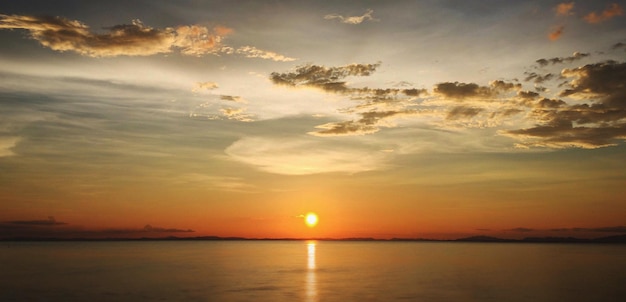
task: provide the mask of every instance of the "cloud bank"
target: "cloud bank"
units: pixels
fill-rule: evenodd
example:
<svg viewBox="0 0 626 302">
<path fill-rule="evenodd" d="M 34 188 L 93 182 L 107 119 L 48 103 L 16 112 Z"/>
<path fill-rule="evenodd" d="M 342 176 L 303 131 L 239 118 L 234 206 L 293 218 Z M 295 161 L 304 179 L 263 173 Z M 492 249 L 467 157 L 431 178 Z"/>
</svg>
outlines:
<svg viewBox="0 0 626 302">
<path fill-rule="evenodd" d="M 42 16 L 0 15 L 0 29 L 20 29 L 27 30 L 31 38 L 37 41 L 42 45 L 53 50 L 63 52 L 68 51 L 91 57 L 147 56 L 177 52 L 183 55 L 194 56 L 201 56 L 209 54 L 228 54 L 237 53 L 249 58 L 258 58 L 279 61 L 292 61 L 296 59 L 278 54 L 274 52 L 258 49 L 252 46 L 245 46 L 235 49 L 222 43 L 224 38 L 233 33 L 233 29 L 222 26 L 217 26 L 210 28 L 198 25 L 187 25 L 157 29 L 145 25 L 138 19 L 132 20 L 130 24 L 115 25 L 105 29 L 109 32 L 101 33 L 93 32 L 88 26 L 79 21 L 56 16 Z"/>
<path fill-rule="evenodd" d="M 276 85 L 297 88 L 313 88 L 340 96 L 356 102 L 354 106 L 339 109 L 337 112 L 353 118 L 319 125 L 308 134 L 321 137 L 363 135 L 377 133 L 383 128 L 395 128 L 400 122 L 411 123 L 419 122 L 446 129 L 492 128 L 508 124 L 509 129 L 500 129 L 497 133 L 518 140 L 516 147 L 527 148 L 533 147 L 550 148 L 597 148 L 615 145 L 626 140 L 626 88 L 623 84 L 626 79 L 626 62 L 606 61 L 574 68 L 565 68 L 558 74 L 550 72 L 543 74 L 526 71 L 524 81 L 552 85 L 554 81 L 560 81 L 556 87 L 561 90 L 546 97 L 546 89 L 537 87 L 536 91 L 523 90 L 522 83 L 495 80 L 486 85 L 458 82 L 444 82 L 435 84 L 432 89 L 351 87 L 346 80 L 350 76 L 371 76 L 381 64 L 356 64 L 334 67 L 328 67 L 310 64 L 296 67 L 294 71 L 281 73 L 276 72 L 270 73 L 270 80 Z M 539 59 L 535 62 L 540 69 L 559 64 L 572 64 L 580 60 L 590 57 L 589 53 L 574 52 L 571 56 Z M 534 124 L 534 126 L 510 129 L 514 125 L 523 125 Z"/>
</svg>

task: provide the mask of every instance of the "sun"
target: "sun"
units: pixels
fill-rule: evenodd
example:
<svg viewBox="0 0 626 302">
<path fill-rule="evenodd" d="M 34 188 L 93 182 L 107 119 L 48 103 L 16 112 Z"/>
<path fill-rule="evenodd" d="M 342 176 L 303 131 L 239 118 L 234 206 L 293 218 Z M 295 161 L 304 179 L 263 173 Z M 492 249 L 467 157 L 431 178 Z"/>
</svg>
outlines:
<svg viewBox="0 0 626 302">
<path fill-rule="evenodd" d="M 318 222 L 318 217 L 315 213 L 309 212 L 311 213 L 307 213 L 305 217 L 305 222 L 307 226 L 311 228 L 316 226 Z"/>
</svg>

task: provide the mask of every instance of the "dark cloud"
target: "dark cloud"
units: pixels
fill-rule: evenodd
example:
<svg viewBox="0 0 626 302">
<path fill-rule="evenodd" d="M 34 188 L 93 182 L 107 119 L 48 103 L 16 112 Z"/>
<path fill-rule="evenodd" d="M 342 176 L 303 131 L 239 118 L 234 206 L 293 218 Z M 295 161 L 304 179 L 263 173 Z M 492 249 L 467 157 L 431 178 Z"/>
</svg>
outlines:
<svg viewBox="0 0 626 302">
<path fill-rule="evenodd" d="M 173 28 L 157 29 L 146 26 L 139 20 L 134 20 L 129 24 L 116 25 L 108 28 L 108 33 L 98 34 L 90 31 L 88 26 L 79 21 L 66 19 L 62 17 L 40 16 L 0 15 L 0 29 L 23 29 L 29 31 L 31 38 L 38 41 L 41 45 L 57 51 L 72 51 L 85 56 L 96 57 L 129 56 L 145 56 L 163 53 L 169 53 L 176 49 L 186 55 L 201 55 L 220 52 L 221 41 L 225 35 L 229 34 L 233 30 L 223 27 L 216 27 L 212 29 L 196 25 Z"/>
<path fill-rule="evenodd" d="M 360 135 L 374 133 L 379 131 L 382 123 L 386 119 L 403 116 L 414 115 L 419 113 L 413 110 L 405 110 L 401 111 L 373 111 L 358 113 L 362 117 L 355 121 L 345 121 L 330 123 L 315 127 L 322 130 L 308 133 L 317 136 L 335 136 L 356 135 Z"/>
<path fill-rule="evenodd" d="M 611 48 L 611 49 L 615 50 L 619 49 L 623 49 L 626 50 L 626 43 L 620 42 L 613 44 Z"/>
<path fill-rule="evenodd" d="M 509 230 L 509 231 L 520 232 L 531 232 L 535 231 L 535 229 L 520 227 L 516 228 L 514 228 Z"/>
<path fill-rule="evenodd" d="M 169 234 L 182 233 L 190 233 L 195 231 L 190 229 L 168 228 L 158 227 L 147 225 L 142 228 L 114 229 L 86 229 L 76 226 L 72 226 L 62 222 L 58 222 L 51 217 L 47 220 L 25 220 L 0 222 L 0 238 L 96 238 L 125 238 L 154 237 L 165 236 Z"/>
<path fill-rule="evenodd" d="M 150 233 L 185 233 L 194 232 L 193 230 L 189 229 L 182 229 L 170 228 L 154 227 L 149 224 L 148 224 L 144 226 L 143 231 Z"/>
<path fill-rule="evenodd" d="M 500 80 L 490 82 L 490 86 L 483 86 L 473 83 L 445 82 L 436 84 L 433 90 L 436 93 L 448 98 L 460 100 L 468 98 L 487 98 L 492 97 L 500 93 L 515 90 L 521 89 L 521 84 L 508 83 Z"/>
<path fill-rule="evenodd" d="M 626 138 L 626 84 L 626 63 L 620 63 L 613 61 L 609 61 L 593 64 L 589 64 L 573 69 L 566 69 L 562 71 L 562 76 L 574 79 L 567 84 L 568 88 L 560 92 L 560 97 L 566 97 L 590 100 L 590 104 L 582 104 L 568 105 L 564 100 L 555 100 L 544 98 L 537 103 L 532 115 L 541 123 L 536 126 L 530 128 L 508 131 L 507 133 L 515 137 L 532 141 L 531 145 L 559 148 L 569 147 L 596 148 L 614 145 Z"/>
<path fill-rule="evenodd" d="M 554 64 L 571 63 L 575 61 L 580 60 L 586 57 L 590 56 L 590 54 L 589 53 L 585 53 L 575 52 L 572 56 L 566 57 L 556 57 L 548 59 L 540 59 L 536 60 L 536 62 L 539 66 L 544 67 L 551 64 L 554 65 Z"/>
<path fill-rule="evenodd" d="M 564 77 L 575 79 L 569 84 L 570 88 L 561 92 L 560 96 L 581 97 L 597 97 L 601 103 L 612 108 L 626 109 L 626 71 L 626 62 L 608 61 L 594 64 L 590 64 L 574 69 L 565 69 L 562 73 Z"/>
<path fill-rule="evenodd" d="M 456 106 L 451 109 L 448 113 L 446 117 L 446 119 L 450 120 L 454 120 L 462 118 L 471 118 L 475 116 L 484 111 L 484 109 L 480 108 L 464 106 Z"/>
<path fill-rule="evenodd" d="M 487 87 L 480 86 L 478 84 L 472 83 L 446 82 L 437 84 L 433 90 L 434 92 L 442 95 L 449 98 L 458 99 L 468 98 L 475 97 L 488 97 L 493 95 L 492 90 Z"/>
<path fill-rule="evenodd" d="M 540 108 L 557 108 L 565 106 L 566 104 L 565 102 L 561 100 L 557 100 L 545 98 L 544 98 L 537 102 L 536 106 Z"/>
<path fill-rule="evenodd" d="M 530 72 L 532 73 L 524 73 L 527 75 L 524 79 L 524 81 L 532 81 L 537 84 L 540 84 L 550 80 L 554 78 L 556 76 L 552 73 L 548 73 L 544 75 L 540 75 L 534 72 Z"/>
<path fill-rule="evenodd" d="M 530 100 L 534 99 L 538 97 L 539 97 L 539 93 L 531 91 L 518 91 L 517 96 L 523 99 Z"/>
<path fill-rule="evenodd" d="M 274 72 L 270 74 L 270 80 L 275 84 L 296 87 L 302 86 L 318 88 L 328 92 L 339 93 L 346 93 L 355 92 L 346 86 L 346 81 L 341 81 L 349 76 L 369 76 L 381 65 L 378 63 L 376 64 L 354 64 L 337 67 L 327 67 L 309 64 L 296 67 L 295 72 L 283 73 Z"/>
<path fill-rule="evenodd" d="M 403 93 L 408 96 L 413 96 L 417 97 L 421 95 L 425 95 L 428 93 L 426 89 L 403 89 L 402 92 Z"/>
<path fill-rule="evenodd" d="M 336 67 L 327 67 L 309 64 L 296 67 L 295 71 L 284 73 L 274 72 L 270 74 L 270 79 L 274 84 L 292 87 L 310 87 L 320 89 L 326 92 L 340 94 L 363 103 L 341 110 L 340 112 L 360 115 L 361 119 L 346 121 L 334 122 L 316 126 L 319 130 L 308 133 L 317 136 L 329 136 L 360 135 L 378 132 L 382 126 L 391 127 L 389 120 L 400 116 L 418 114 L 415 110 L 407 109 L 411 101 L 417 97 L 428 95 L 427 89 L 408 88 L 404 89 L 394 88 L 370 88 L 366 87 L 356 88 L 348 87 L 344 78 L 351 76 L 369 76 L 379 67 L 380 63 L 375 64 L 354 64 Z"/>
<path fill-rule="evenodd" d="M 60 222 L 56 221 L 54 217 L 53 216 L 49 216 L 47 220 L 25 220 L 9 221 L 6 223 L 17 225 L 39 226 L 53 226 L 64 225 L 68 223 Z"/>
<path fill-rule="evenodd" d="M 622 123 L 606 127 L 589 127 L 585 126 L 579 127 L 574 127 L 571 121 L 561 121 L 561 122 L 524 129 L 508 131 L 509 134 L 519 137 L 530 137 L 540 139 L 530 145 L 554 148 L 581 147 L 580 148 L 596 148 L 616 145 L 618 139 L 624 140 L 626 137 L 626 123 Z"/>
</svg>

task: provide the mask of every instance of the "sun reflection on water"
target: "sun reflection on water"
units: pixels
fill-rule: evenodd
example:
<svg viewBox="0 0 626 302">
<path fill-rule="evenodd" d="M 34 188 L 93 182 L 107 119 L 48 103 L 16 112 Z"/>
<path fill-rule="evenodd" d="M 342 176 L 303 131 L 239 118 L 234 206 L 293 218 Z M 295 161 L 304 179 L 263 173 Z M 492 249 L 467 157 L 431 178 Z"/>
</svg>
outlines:
<svg viewBox="0 0 626 302">
<path fill-rule="evenodd" d="M 306 297 L 309 302 L 317 301 L 317 288 L 315 271 L 316 267 L 316 241 L 307 241 L 307 265 L 306 288 Z"/>
</svg>

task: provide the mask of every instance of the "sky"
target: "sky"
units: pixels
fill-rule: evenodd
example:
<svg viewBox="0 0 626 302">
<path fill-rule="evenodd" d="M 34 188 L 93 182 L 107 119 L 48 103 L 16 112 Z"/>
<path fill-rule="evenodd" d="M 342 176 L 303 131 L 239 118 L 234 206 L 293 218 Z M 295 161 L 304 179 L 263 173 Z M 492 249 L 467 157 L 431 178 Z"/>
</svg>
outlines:
<svg viewBox="0 0 626 302">
<path fill-rule="evenodd" d="M 626 3 L 622 1 L 257 1 L 27 1 L 1 2 L 0 8 L 0 237 L 107 237 L 230 236 L 257 238 L 454 238 L 478 235 L 518 238 L 542 236 L 597 237 L 626 234 Z M 314 211 L 320 218 L 316 227 L 306 227 L 303 216 Z"/>
</svg>

